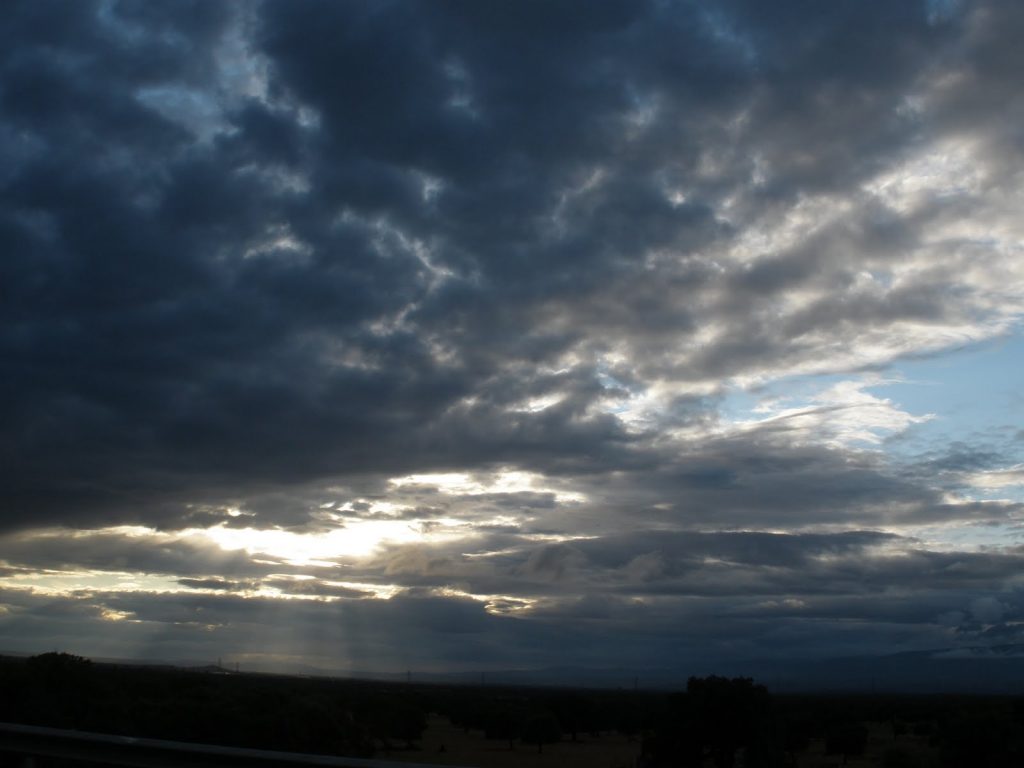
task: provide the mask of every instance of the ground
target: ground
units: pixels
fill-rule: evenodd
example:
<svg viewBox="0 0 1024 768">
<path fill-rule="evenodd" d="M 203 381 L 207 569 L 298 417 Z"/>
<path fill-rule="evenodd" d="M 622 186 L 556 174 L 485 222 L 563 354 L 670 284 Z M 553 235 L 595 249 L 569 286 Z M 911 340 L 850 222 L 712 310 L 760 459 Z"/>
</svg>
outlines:
<svg viewBox="0 0 1024 768">
<path fill-rule="evenodd" d="M 444 716 L 432 715 L 416 751 L 400 749 L 378 753 L 380 757 L 406 762 L 485 768 L 520 768 L 524 766 L 557 766 L 561 768 L 633 768 L 640 753 L 640 740 L 630 741 L 620 733 L 608 732 L 597 735 L 580 734 L 576 743 L 565 737 L 560 743 L 546 745 L 540 755 L 534 746 L 518 743 L 511 752 L 506 741 L 485 739 L 480 731 L 466 730 L 452 725 Z M 921 767 L 934 765 L 937 755 L 926 739 L 905 733 L 894 740 L 889 724 L 869 723 L 869 739 L 864 756 L 848 758 L 845 768 L 876 768 L 883 764 L 883 757 L 888 749 L 896 746 L 911 755 Z M 798 759 L 798 768 L 838 768 L 844 764 L 841 755 L 825 755 L 823 739 L 814 739 Z"/>
<path fill-rule="evenodd" d="M 453 725 L 444 717 L 433 715 L 428 720 L 428 727 L 419 743 L 420 749 L 416 751 L 396 750 L 378 753 L 376 757 L 412 762 L 492 768 L 519 768 L 523 766 L 556 766 L 563 768 L 633 768 L 640 749 L 640 741 L 630 741 L 620 733 L 608 732 L 599 735 L 579 734 L 577 742 L 572 742 L 567 736 L 559 743 L 545 745 L 540 755 L 535 746 L 516 742 L 514 750 L 509 750 L 507 741 L 485 739 L 480 731 L 466 731 Z"/>
</svg>

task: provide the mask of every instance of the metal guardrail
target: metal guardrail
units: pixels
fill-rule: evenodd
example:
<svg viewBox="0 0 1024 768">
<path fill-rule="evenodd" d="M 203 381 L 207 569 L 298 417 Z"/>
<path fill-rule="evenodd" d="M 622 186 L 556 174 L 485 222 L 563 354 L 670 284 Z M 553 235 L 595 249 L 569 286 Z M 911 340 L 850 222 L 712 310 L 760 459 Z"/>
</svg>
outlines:
<svg viewBox="0 0 1024 768">
<path fill-rule="evenodd" d="M 438 768 L 425 764 L 252 749 L 111 735 L 0 722 L 0 752 L 22 756 L 26 768 L 34 765 L 34 758 L 56 758 L 132 768 L 178 768 L 184 766 L 200 768 L 298 768 L 302 766 L 326 766 L 334 768 Z"/>
</svg>

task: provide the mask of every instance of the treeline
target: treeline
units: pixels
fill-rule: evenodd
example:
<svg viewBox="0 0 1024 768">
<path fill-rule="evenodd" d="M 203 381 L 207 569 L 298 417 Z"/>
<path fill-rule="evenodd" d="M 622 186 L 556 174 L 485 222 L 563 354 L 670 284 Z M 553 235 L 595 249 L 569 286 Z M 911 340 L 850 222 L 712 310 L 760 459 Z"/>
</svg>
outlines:
<svg viewBox="0 0 1024 768">
<path fill-rule="evenodd" d="M 641 692 L 496 687 L 492 688 L 451 688 L 438 691 L 434 699 L 434 711 L 463 729 L 481 732 L 488 739 L 506 742 L 509 751 L 525 745 L 542 753 L 544 745 L 565 740 L 575 742 L 585 737 L 596 737 L 607 732 L 617 732 L 639 743 L 645 721 L 650 723 L 650 713 L 656 711 L 664 695 Z"/>
<path fill-rule="evenodd" d="M 934 695 L 792 695 L 771 697 L 766 689 L 747 678 L 711 677 L 690 679 L 685 693 L 671 694 L 644 727 L 645 736 L 640 765 L 651 768 L 692 766 L 792 768 L 819 763 L 822 756 L 845 766 L 850 758 L 864 757 L 869 763 L 887 768 L 976 768 L 980 766 L 1024 766 L 1024 698 L 1002 696 Z"/>
<path fill-rule="evenodd" d="M 692 677 L 683 693 L 406 684 L 257 675 L 96 664 L 69 654 L 51 653 L 26 659 L 0 659 L 0 721 L 143 737 L 287 751 L 367 757 L 383 751 L 415 750 L 431 713 L 445 717 L 458 727 L 481 734 L 509 750 L 543 751 L 546 744 L 577 741 L 615 732 L 636 743 L 639 767 L 652 768 L 693 766 L 791 768 L 806 766 L 812 754 L 833 756 L 840 762 L 866 754 L 885 768 L 949 768 L 1024 765 L 1024 699 L 1005 697 L 931 696 L 774 696 L 748 678 Z"/>
<path fill-rule="evenodd" d="M 23 660 L 5 660 L 0 667 L 0 720 L 28 724 L 141 737 L 276 750 L 365 757 L 373 755 L 378 744 L 418 738 L 426 723 L 426 704 L 413 690 L 397 691 L 370 685 L 340 684 L 333 680 L 230 674 L 169 668 L 153 668 L 98 664 L 70 654 L 50 653 Z"/>
</svg>

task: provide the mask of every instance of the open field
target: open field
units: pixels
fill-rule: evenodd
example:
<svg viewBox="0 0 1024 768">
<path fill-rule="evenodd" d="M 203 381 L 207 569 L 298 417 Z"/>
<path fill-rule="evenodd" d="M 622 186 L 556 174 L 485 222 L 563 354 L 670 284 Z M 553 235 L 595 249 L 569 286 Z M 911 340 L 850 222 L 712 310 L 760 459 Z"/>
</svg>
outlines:
<svg viewBox="0 0 1024 768">
<path fill-rule="evenodd" d="M 487 740 L 481 732 L 457 727 L 443 716 L 431 715 L 417 749 L 413 751 L 403 750 L 379 751 L 379 755 L 390 759 L 443 765 L 474 766 L 481 768 L 515 768 L 519 766 L 563 766 L 567 768 L 633 768 L 640 753 L 639 740 L 630 741 L 620 733 L 605 732 L 598 735 L 580 734 L 576 743 L 565 737 L 559 743 L 545 744 L 541 753 L 533 746 L 517 742 L 510 751 L 508 741 Z"/>
<path fill-rule="evenodd" d="M 738 755 L 734 766 L 941 768 L 1024 765 L 1024 698 L 1007 696 L 799 694 L 774 695 L 748 678 L 690 678 L 685 692 L 417 684 L 231 673 L 216 667 L 197 670 L 100 664 L 65 654 L 51 653 L 27 659 L 0 658 L 0 721 L 78 731 L 222 746 L 358 757 L 377 757 L 403 762 L 486 768 L 553 766 L 604 768 L 646 766 L 713 765 L 713 756 Z"/>
<path fill-rule="evenodd" d="M 428 719 L 427 727 L 415 750 L 395 749 L 378 753 L 391 759 L 440 765 L 471 766 L 478 768 L 527 768 L 545 766 L 564 766 L 568 768 L 634 768 L 641 752 L 641 743 L 614 732 L 580 735 L 576 743 L 565 737 L 558 743 L 545 745 L 541 754 L 533 746 L 517 743 L 511 751 L 507 742 L 486 739 L 480 731 L 460 729 L 443 716 L 431 715 Z M 929 744 L 928 738 L 910 734 L 894 736 L 890 724 L 868 723 L 869 735 L 864 755 L 847 757 L 845 764 L 842 754 L 826 755 L 824 738 L 811 739 L 807 748 L 796 754 L 798 768 L 875 768 L 886 764 L 885 754 L 893 749 L 903 752 L 911 762 L 895 764 L 927 768 L 940 765 L 938 749 Z M 705 761 L 707 766 L 714 765 L 710 758 Z"/>
</svg>

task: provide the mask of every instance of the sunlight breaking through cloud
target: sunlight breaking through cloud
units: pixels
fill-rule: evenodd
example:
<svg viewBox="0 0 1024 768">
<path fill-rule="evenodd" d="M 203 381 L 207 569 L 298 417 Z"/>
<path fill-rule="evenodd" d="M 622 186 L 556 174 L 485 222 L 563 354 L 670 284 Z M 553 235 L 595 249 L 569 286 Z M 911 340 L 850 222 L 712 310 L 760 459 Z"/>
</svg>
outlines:
<svg viewBox="0 0 1024 768">
<path fill-rule="evenodd" d="M 1011 2 L 817 4 L 736 2 L 709 9 L 692 3 L 454 3 L 199 2 L 188 5 L 14 0 L 0 25 L 0 348 L 5 396 L 0 399 L 0 650 L 32 652 L 57 641 L 82 654 L 207 658 L 230 646 L 244 658 L 345 669 L 547 667 L 579 661 L 615 668 L 625 656 L 677 669 L 695 659 L 808 658 L 1024 646 L 1024 426 L 1024 153 L 1021 148 L 1024 11 Z"/>
</svg>

